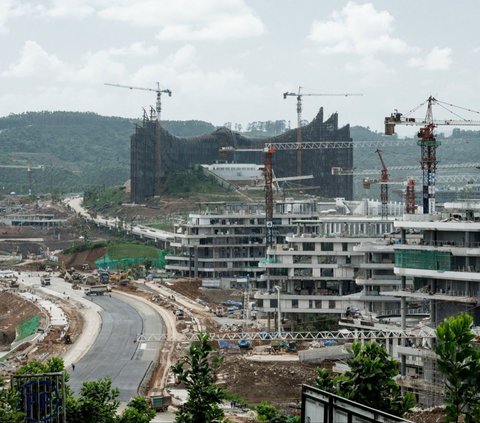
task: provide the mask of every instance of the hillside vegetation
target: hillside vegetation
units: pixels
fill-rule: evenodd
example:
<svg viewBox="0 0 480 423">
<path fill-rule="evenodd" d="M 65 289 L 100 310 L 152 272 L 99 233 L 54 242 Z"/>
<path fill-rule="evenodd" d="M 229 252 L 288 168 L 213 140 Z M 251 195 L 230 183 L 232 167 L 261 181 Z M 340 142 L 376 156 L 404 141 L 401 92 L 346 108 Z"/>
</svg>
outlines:
<svg viewBox="0 0 480 423">
<path fill-rule="evenodd" d="M 29 112 L 0 118 L 0 143 L 2 150 L 0 165 L 14 165 L 33 166 L 30 173 L 26 169 L 0 168 L 0 193 L 16 192 L 26 194 L 31 183 L 33 193 L 53 193 L 78 192 L 122 185 L 129 179 L 130 165 L 130 138 L 138 121 L 133 119 L 101 116 L 93 113 L 60 112 Z M 439 167 L 447 163 L 463 163 L 467 161 L 478 161 L 477 144 L 480 132 L 454 130 L 451 138 L 462 139 L 457 143 L 438 148 Z M 418 165 L 418 169 L 410 172 L 409 176 L 419 176 L 420 147 L 411 145 L 403 147 L 382 147 L 383 155 L 387 166 Z M 161 124 L 172 134 L 183 137 L 191 137 L 213 132 L 216 128 L 210 122 L 193 121 L 165 121 Z M 273 136 L 287 129 L 284 121 L 252 122 L 246 126 L 244 135 Z M 354 152 L 354 167 L 361 169 L 380 169 L 380 162 L 374 148 L 356 148 Z M 185 195 L 189 192 L 199 192 L 198 187 L 192 188 L 190 184 L 191 179 L 178 175 L 166 184 L 165 194 Z M 396 137 L 388 137 L 360 126 L 353 126 L 350 131 L 354 141 L 371 140 L 395 141 Z M 210 182 L 201 180 L 200 189 L 210 192 Z M 455 170 L 456 173 L 474 173 L 478 170 Z M 242 130 L 241 124 L 231 125 L 234 130 Z M 407 175 L 393 172 L 391 178 Z M 439 134 L 440 141 L 446 138 Z M 416 133 L 412 127 L 412 137 Z M 41 165 L 41 169 L 34 168 Z"/>
</svg>

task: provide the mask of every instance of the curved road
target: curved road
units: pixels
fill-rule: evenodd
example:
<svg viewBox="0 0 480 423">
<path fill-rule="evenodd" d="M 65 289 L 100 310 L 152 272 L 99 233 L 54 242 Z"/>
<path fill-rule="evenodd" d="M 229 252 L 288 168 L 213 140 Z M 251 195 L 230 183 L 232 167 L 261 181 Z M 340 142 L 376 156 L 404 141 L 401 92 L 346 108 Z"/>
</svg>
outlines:
<svg viewBox="0 0 480 423">
<path fill-rule="evenodd" d="M 75 365 L 75 370 L 69 369 L 71 375 L 69 384 L 75 392 L 79 392 L 83 382 L 108 377 L 112 378 L 112 385 L 120 389 L 119 401 L 128 401 L 138 394 L 138 388 L 143 379 L 146 372 L 159 353 L 160 342 L 139 343 L 134 342 L 138 334 L 146 332 L 162 333 L 162 321 L 158 314 L 150 307 L 134 299 L 116 293 L 110 296 L 91 297 L 92 302 L 97 304 L 104 310 L 100 313 L 102 318 L 102 325 L 98 336 L 90 350 Z"/>
</svg>

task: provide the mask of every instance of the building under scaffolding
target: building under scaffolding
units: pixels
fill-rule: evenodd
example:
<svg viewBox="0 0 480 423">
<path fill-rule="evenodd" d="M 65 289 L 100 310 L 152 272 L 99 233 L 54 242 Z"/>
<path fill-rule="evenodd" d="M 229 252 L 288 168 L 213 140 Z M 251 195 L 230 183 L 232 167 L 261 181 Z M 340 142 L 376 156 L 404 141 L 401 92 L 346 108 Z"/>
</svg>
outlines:
<svg viewBox="0 0 480 423">
<path fill-rule="evenodd" d="M 160 127 L 158 122 L 145 117 L 142 126 L 137 126 L 131 138 L 131 201 L 135 203 L 143 203 L 146 199 L 160 194 L 161 179 L 174 172 L 183 170 L 200 164 L 213 163 L 220 160 L 237 161 L 244 163 L 263 164 L 263 153 L 258 149 L 263 149 L 264 143 L 279 143 L 296 142 L 296 130 L 290 130 L 281 135 L 269 138 L 248 138 L 226 128 L 221 128 L 210 134 L 188 138 L 177 137 Z M 349 168 L 353 167 L 353 148 L 333 149 L 309 150 L 308 154 L 303 154 L 301 166 L 304 174 L 312 174 L 314 178 L 303 182 L 310 193 L 329 198 L 342 197 L 352 200 L 353 190 L 353 179 L 352 175 L 332 176 L 331 168 L 335 166 Z M 301 128 L 303 142 L 340 141 L 352 142 L 349 124 L 338 129 L 338 114 L 333 114 L 324 122 L 323 117 L 323 108 L 321 108 L 314 121 Z M 296 175 L 296 151 L 277 151 L 273 158 L 273 167 L 278 178 Z M 235 152 L 235 157 L 224 157 L 219 150 L 223 147 L 232 147 L 238 149 L 257 149 L 257 151 L 243 151 Z"/>
</svg>

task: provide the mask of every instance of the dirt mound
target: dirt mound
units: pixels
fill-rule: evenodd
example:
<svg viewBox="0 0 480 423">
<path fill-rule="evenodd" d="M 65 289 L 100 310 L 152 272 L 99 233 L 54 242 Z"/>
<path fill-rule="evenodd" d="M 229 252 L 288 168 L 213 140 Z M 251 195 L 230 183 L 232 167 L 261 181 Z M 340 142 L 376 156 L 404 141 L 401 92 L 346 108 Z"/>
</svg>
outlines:
<svg viewBox="0 0 480 423">
<path fill-rule="evenodd" d="M 16 328 L 21 322 L 41 313 L 40 309 L 30 302 L 9 292 L 0 292 L 0 346 L 7 346 L 16 339 Z"/>
<path fill-rule="evenodd" d="M 73 267 L 77 269 L 81 269 L 83 264 L 88 264 L 91 270 L 96 268 L 95 262 L 105 255 L 106 251 L 105 247 L 101 248 L 97 248 L 93 250 L 90 250 L 72 254 L 64 255 L 63 254 L 59 256 L 59 262 L 63 262 L 67 269 Z"/>
<path fill-rule="evenodd" d="M 218 373 L 221 386 L 229 391 L 237 393 L 248 403 L 256 404 L 263 400 L 277 404 L 283 404 L 293 402 L 297 402 L 301 400 L 301 385 L 306 384 L 313 385 L 316 377 L 316 367 L 303 364 L 299 362 L 253 362 L 247 361 L 242 355 L 226 355 Z"/>
<path fill-rule="evenodd" d="M 211 307 L 220 306 L 225 300 L 235 300 L 242 301 L 243 296 L 241 291 L 236 290 L 232 290 L 208 288 L 201 288 L 201 281 L 197 279 L 176 279 L 171 288 L 181 294 L 193 300 L 201 299 L 207 303 Z"/>
</svg>

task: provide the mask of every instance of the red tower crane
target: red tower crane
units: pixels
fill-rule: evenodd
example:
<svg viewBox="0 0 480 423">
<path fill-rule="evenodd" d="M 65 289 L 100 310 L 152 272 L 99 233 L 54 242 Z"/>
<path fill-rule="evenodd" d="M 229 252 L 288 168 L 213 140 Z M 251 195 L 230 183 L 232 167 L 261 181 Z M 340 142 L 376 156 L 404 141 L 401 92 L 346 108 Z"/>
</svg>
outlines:
<svg viewBox="0 0 480 423">
<path fill-rule="evenodd" d="M 388 216 L 388 185 L 389 179 L 388 170 L 386 165 L 381 154 L 381 150 L 378 149 L 375 151 L 378 155 L 382 166 L 380 182 L 381 192 L 381 215 L 382 219 L 386 219 Z"/>
<path fill-rule="evenodd" d="M 436 138 L 434 132 L 435 128 L 440 125 L 459 126 L 476 126 L 480 125 L 480 121 L 470 120 L 462 118 L 459 114 L 448 109 L 447 106 L 456 108 L 465 111 L 480 114 L 476 111 L 444 102 L 438 100 L 431 96 L 418 106 L 404 115 L 396 110 L 389 116 L 385 117 L 385 135 L 393 135 L 395 132 L 395 125 L 417 125 L 422 126 L 418 133 L 418 143 L 421 148 L 421 167 L 423 175 L 423 214 L 435 213 L 435 194 L 436 172 L 438 162 L 436 154 L 437 147 L 441 144 Z M 433 120 L 433 105 L 438 105 L 460 119 L 450 120 Z M 421 119 L 408 116 L 426 104 L 427 109 L 425 118 Z"/>
</svg>

